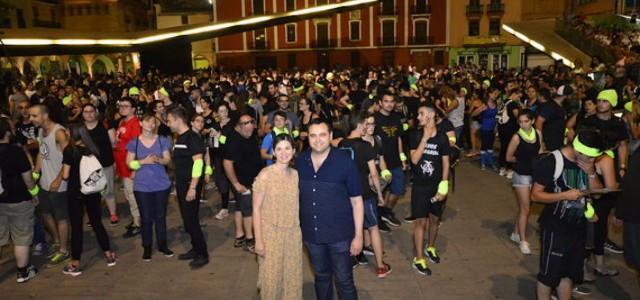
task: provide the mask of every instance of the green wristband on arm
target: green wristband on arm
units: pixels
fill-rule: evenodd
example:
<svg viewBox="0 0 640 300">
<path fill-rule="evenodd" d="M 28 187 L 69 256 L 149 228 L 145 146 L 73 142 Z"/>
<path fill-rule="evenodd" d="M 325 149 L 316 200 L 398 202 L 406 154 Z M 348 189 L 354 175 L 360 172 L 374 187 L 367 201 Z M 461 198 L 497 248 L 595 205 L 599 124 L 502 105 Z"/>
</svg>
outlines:
<svg viewBox="0 0 640 300">
<path fill-rule="evenodd" d="M 388 181 L 392 178 L 392 174 L 389 170 L 385 169 L 386 170 L 382 170 L 380 174 L 383 179 L 387 181 Z"/>
<path fill-rule="evenodd" d="M 207 165 L 205 168 L 205 175 L 212 175 L 214 170 L 213 169 L 210 165 Z"/>
<path fill-rule="evenodd" d="M 448 180 L 443 180 L 439 183 L 437 193 L 442 194 L 440 195 L 446 196 L 448 193 L 449 188 L 449 184 Z"/>
<path fill-rule="evenodd" d="M 192 178 L 197 178 L 201 177 L 203 172 L 204 164 L 202 159 L 196 159 L 195 161 L 194 159 L 192 170 Z"/>
<path fill-rule="evenodd" d="M 141 165 L 139 161 L 137 160 L 133 160 L 129 162 L 129 165 L 128 165 L 131 170 L 136 171 L 141 168 Z"/>
<path fill-rule="evenodd" d="M 585 209 L 584 216 L 588 219 L 592 219 L 595 214 L 595 211 L 591 203 L 587 202 L 586 207 L 586 211 Z"/>
<path fill-rule="evenodd" d="M 33 197 L 37 196 L 39 193 L 40 189 L 38 185 L 36 185 L 31 189 L 29 191 L 30 195 Z"/>
</svg>

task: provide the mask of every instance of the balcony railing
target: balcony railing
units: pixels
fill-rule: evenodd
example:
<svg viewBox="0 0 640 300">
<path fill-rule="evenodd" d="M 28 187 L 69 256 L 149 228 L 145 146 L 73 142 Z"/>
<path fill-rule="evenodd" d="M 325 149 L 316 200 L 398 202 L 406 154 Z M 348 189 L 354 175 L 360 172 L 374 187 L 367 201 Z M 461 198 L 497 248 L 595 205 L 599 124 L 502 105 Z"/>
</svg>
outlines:
<svg viewBox="0 0 640 300">
<path fill-rule="evenodd" d="M 415 5 L 411 7 L 411 14 L 416 15 L 431 14 L 431 5 Z"/>
<path fill-rule="evenodd" d="M 409 41 L 411 45 L 426 45 L 433 44 L 434 42 L 434 37 L 432 36 L 412 36 L 414 37 L 410 37 L 410 41 Z"/>
<path fill-rule="evenodd" d="M 577 48 L 581 50 L 589 56 L 598 56 L 607 64 L 615 64 L 616 58 L 612 50 L 607 48 L 600 44 L 589 36 L 576 29 L 570 24 L 561 19 L 556 19 L 555 30 L 557 34 Z"/>
<path fill-rule="evenodd" d="M 383 37 L 381 40 L 378 40 L 378 46 L 391 46 L 402 45 L 403 43 L 403 41 L 399 38 L 394 37 L 386 38 Z"/>
<path fill-rule="evenodd" d="M 326 48 L 331 48 L 336 46 L 337 45 L 337 41 L 335 40 L 328 39 L 326 40 L 315 40 L 311 42 L 311 48 L 319 49 Z"/>
<path fill-rule="evenodd" d="M 43 20 L 35 19 L 33 21 L 33 26 L 36 27 L 56 28 L 61 28 L 61 22 Z"/>
<path fill-rule="evenodd" d="M 380 15 L 383 16 L 390 16 L 397 15 L 397 12 L 393 6 L 381 6 L 380 9 Z"/>
<path fill-rule="evenodd" d="M 495 2 L 487 5 L 487 14 L 492 15 L 500 14 L 504 14 L 505 4 L 503 3 L 499 3 Z"/>
<path fill-rule="evenodd" d="M 466 13 L 467 17 L 481 17 L 483 13 L 484 9 L 484 5 L 476 4 L 471 4 L 466 6 Z"/>
<path fill-rule="evenodd" d="M 249 41 L 249 42 L 248 46 L 249 50 L 266 50 L 270 49 L 270 45 L 268 41 L 264 40 L 255 40 L 253 41 Z"/>
</svg>

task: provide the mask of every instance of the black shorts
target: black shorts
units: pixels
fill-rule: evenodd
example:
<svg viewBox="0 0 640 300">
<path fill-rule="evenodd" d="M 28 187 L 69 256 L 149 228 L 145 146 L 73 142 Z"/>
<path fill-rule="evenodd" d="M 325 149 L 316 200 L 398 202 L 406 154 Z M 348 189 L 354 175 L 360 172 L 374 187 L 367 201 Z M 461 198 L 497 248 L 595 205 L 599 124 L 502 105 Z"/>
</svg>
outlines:
<svg viewBox="0 0 640 300">
<path fill-rule="evenodd" d="M 432 215 L 439 218 L 441 217 L 444 209 L 444 201 L 440 201 L 432 203 L 431 198 L 435 196 L 437 192 L 438 187 L 437 185 L 431 186 L 419 186 L 414 184 L 412 185 L 411 204 L 411 212 L 413 217 L 418 218 L 424 218 L 429 216 L 427 215 Z"/>
<path fill-rule="evenodd" d="M 583 280 L 583 262 L 585 255 L 585 233 L 572 234 L 560 233 L 548 229 L 540 228 L 541 249 L 539 271 L 537 277 L 538 281 L 551 288 L 557 287 L 562 278 L 568 278 L 572 280 L 574 284 L 580 284 Z"/>
<path fill-rule="evenodd" d="M 251 190 L 249 190 L 244 194 L 238 193 L 238 192 L 234 190 L 234 194 L 236 201 L 236 211 L 240 211 L 243 217 L 251 217 L 252 215 L 252 195 Z"/>
</svg>

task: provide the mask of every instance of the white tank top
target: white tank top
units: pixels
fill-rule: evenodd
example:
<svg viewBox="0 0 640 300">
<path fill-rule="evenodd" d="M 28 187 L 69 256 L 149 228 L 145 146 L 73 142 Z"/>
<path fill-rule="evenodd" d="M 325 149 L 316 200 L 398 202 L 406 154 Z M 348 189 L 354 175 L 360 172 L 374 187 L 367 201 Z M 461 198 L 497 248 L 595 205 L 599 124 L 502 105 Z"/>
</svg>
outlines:
<svg viewBox="0 0 640 300">
<path fill-rule="evenodd" d="M 40 153 L 42 157 L 41 176 L 39 183 L 41 188 L 46 191 L 49 191 L 51 183 L 58 175 L 62 168 L 63 152 L 58 147 L 56 140 L 56 132 L 61 129 L 66 129 L 57 123 L 45 138 L 44 135 L 44 129 L 39 131 L 38 139 L 40 143 L 39 147 Z M 65 192 L 67 189 L 67 181 L 62 181 L 58 190 L 58 192 Z"/>
<path fill-rule="evenodd" d="M 455 97 L 458 101 L 458 106 L 453 110 L 449 113 L 448 117 L 454 127 L 459 127 L 464 125 L 464 120 L 465 102 L 465 98 L 463 97 Z"/>
</svg>

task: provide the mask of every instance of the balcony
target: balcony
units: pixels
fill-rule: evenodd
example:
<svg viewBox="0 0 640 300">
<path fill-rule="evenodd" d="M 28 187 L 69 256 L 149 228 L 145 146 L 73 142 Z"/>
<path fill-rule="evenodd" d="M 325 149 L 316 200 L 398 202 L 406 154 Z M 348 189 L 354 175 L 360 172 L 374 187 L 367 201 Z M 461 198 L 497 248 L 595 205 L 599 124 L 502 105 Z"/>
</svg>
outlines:
<svg viewBox="0 0 640 300">
<path fill-rule="evenodd" d="M 493 2 L 487 5 L 487 13 L 489 17 L 497 16 L 501 16 L 504 14 L 505 4 L 503 3 L 497 2 Z"/>
<path fill-rule="evenodd" d="M 382 39 L 377 41 L 379 47 L 380 46 L 393 46 L 402 45 L 403 43 L 403 41 L 399 38 L 392 37 L 388 38 L 384 38 L 384 36 Z"/>
<path fill-rule="evenodd" d="M 33 26 L 36 27 L 55 28 L 60 28 L 62 27 L 60 22 L 35 19 L 33 21 Z"/>
<path fill-rule="evenodd" d="M 270 45 L 268 41 L 262 40 L 255 40 L 253 41 L 248 41 L 248 45 L 247 45 L 249 50 L 255 50 L 259 51 L 264 50 L 268 50 L 270 49 Z"/>
<path fill-rule="evenodd" d="M 434 37 L 432 36 L 412 36 L 409 41 L 410 43 L 410 45 L 429 45 L 434 43 Z"/>
<path fill-rule="evenodd" d="M 379 15 L 382 16 L 396 16 L 397 14 L 397 12 L 394 7 L 389 5 L 390 6 L 381 6 Z"/>
<path fill-rule="evenodd" d="M 463 43 L 464 47 L 481 47 L 500 46 L 506 44 L 502 37 L 498 36 L 465 36 L 463 39 Z"/>
<path fill-rule="evenodd" d="M 332 48 L 337 46 L 337 41 L 335 40 L 325 39 L 327 40 L 315 40 L 311 41 L 311 48 L 317 49 Z"/>
<path fill-rule="evenodd" d="M 174 13 L 197 12 L 211 12 L 212 6 L 208 0 L 159 0 L 158 4 L 160 4 L 163 13 Z"/>
<path fill-rule="evenodd" d="M 411 6 L 411 10 L 410 10 L 412 15 L 426 15 L 431 14 L 431 5 L 413 5 L 415 6 Z"/>
<path fill-rule="evenodd" d="M 466 14 L 468 18 L 481 18 L 484 10 L 484 5 L 476 4 L 471 4 L 466 6 Z"/>
</svg>

